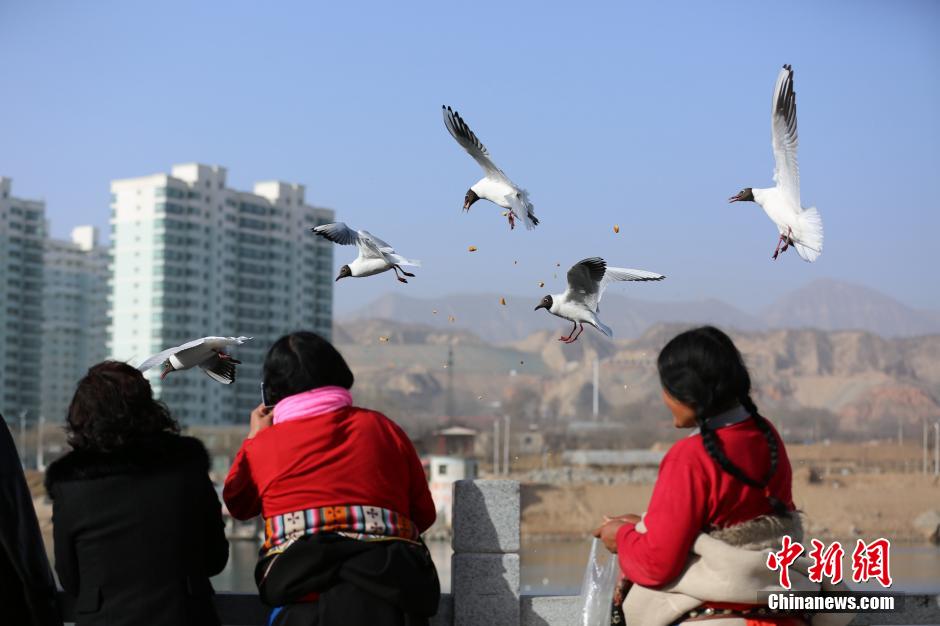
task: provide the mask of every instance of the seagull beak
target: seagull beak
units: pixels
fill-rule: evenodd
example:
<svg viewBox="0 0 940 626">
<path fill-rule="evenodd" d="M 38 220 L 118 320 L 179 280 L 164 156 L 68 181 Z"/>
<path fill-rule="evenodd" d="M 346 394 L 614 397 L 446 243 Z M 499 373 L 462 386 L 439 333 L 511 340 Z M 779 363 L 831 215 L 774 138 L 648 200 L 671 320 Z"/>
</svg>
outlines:
<svg viewBox="0 0 940 626">
<path fill-rule="evenodd" d="M 741 194 L 739 193 L 729 199 L 729 203 L 737 202 L 737 201 L 741 200 Z"/>
<path fill-rule="evenodd" d="M 344 276 L 340 275 L 338 276 L 337 276 L 334 282 L 336 282 L 342 278 Z"/>
<path fill-rule="evenodd" d="M 547 306 L 545 304 L 541 303 L 539 305 L 535 307 L 534 311 L 536 311 L 542 308 L 546 308 L 547 310 Z"/>
</svg>

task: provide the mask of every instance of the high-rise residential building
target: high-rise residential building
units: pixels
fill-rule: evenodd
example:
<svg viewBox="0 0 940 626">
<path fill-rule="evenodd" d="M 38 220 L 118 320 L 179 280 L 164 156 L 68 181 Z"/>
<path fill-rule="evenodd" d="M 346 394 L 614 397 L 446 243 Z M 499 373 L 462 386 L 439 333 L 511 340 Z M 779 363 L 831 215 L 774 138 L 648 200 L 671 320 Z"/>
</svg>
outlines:
<svg viewBox="0 0 940 626">
<path fill-rule="evenodd" d="M 332 245 L 311 234 L 308 229 L 334 220 L 334 211 L 306 205 L 304 185 L 260 181 L 251 192 L 226 188 L 226 168 L 197 164 L 175 165 L 169 173 L 112 181 L 111 252 L 111 314 L 108 351 L 113 358 L 136 361 L 164 349 L 207 335 L 249 336 L 255 339 L 231 351 L 241 363 L 234 385 L 220 385 L 198 370 L 174 373 L 161 380 L 158 367 L 147 374 L 159 396 L 179 419 L 193 423 L 247 422 L 250 411 L 260 402 L 261 367 L 266 350 L 279 335 L 304 328 L 330 337 L 332 321 Z"/>
<path fill-rule="evenodd" d="M 11 195 L 12 180 L 0 176 L 0 410 L 8 420 L 25 410 L 31 419 L 37 418 L 40 407 L 40 397 L 43 270 L 43 244 L 46 233 L 44 201 L 17 198 Z"/>
<path fill-rule="evenodd" d="M 106 358 L 108 249 L 98 244 L 98 230 L 91 226 L 81 226 L 72 230 L 71 240 L 45 239 L 42 340 L 44 347 L 41 360 L 41 413 L 48 420 L 60 422 L 64 418 L 77 382 L 90 366 Z"/>
</svg>

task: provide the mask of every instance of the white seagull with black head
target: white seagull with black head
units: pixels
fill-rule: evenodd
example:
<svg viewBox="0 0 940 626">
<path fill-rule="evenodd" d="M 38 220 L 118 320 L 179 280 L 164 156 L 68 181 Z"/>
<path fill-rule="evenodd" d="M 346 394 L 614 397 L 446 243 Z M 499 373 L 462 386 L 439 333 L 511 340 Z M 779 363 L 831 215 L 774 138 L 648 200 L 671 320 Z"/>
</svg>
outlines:
<svg viewBox="0 0 940 626">
<path fill-rule="evenodd" d="M 242 344 L 251 339 L 250 337 L 216 337 L 211 336 L 191 341 L 176 347 L 165 350 L 148 358 L 138 365 L 137 369 L 143 372 L 162 363 L 161 380 L 171 372 L 199 367 L 214 380 L 223 384 L 230 384 L 234 382 L 236 374 L 236 365 L 242 363 L 226 353 L 224 349 L 229 346 Z"/>
<path fill-rule="evenodd" d="M 562 294 L 546 295 L 534 309 L 544 308 L 554 315 L 573 322 L 573 328 L 567 337 L 559 337 L 560 342 L 571 343 L 579 338 L 585 323 L 593 326 L 610 338 L 613 334 L 612 330 L 598 319 L 600 301 L 607 286 L 613 281 L 658 281 L 664 279 L 664 275 L 643 270 L 609 267 L 604 260 L 596 256 L 580 261 L 571 267 L 567 274 L 568 289 Z"/>
<path fill-rule="evenodd" d="M 483 169 L 486 176 L 470 187 L 466 194 L 463 209 L 469 211 L 470 206 L 480 198 L 488 200 L 507 210 L 506 215 L 509 221 L 510 229 L 514 228 L 516 219 L 523 219 L 528 230 L 539 224 L 534 212 L 534 205 L 529 201 L 528 192 L 514 184 L 493 162 L 488 151 L 459 115 L 448 106 L 442 106 L 445 126 L 453 137 Z"/>
<path fill-rule="evenodd" d="M 801 207 L 799 172 L 797 157 L 798 139 L 795 94 L 793 86 L 793 71 L 791 65 L 784 65 L 778 76 L 772 100 L 772 142 L 775 161 L 774 179 L 776 186 L 768 189 L 747 188 L 730 198 L 729 202 L 750 201 L 758 203 L 778 228 L 779 236 L 773 259 L 793 245 L 801 258 L 808 262 L 815 261 L 822 252 L 823 242 L 823 228 L 820 214 L 815 207 L 805 208 Z"/>
<path fill-rule="evenodd" d="M 353 230 L 343 223 L 339 222 L 318 226 L 311 229 L 313 233 L 335 243 L 342 245 L 356 245 L 358 249 L 358 257 L 350 263 L 341 267 L 336 281 L 346 277 L 365 277 L 381 273 L 390 270 L 394 270 L 397 280 L 404 283 L 409 282 L 397 273 L 401 272 L 403 276 L 414 277 L 414 274 L 404 271 L 400 265 L 420 267 L 420 261 L 407 259 L 399 254 L 387 243 L 365 230 Z"/>
</svg>

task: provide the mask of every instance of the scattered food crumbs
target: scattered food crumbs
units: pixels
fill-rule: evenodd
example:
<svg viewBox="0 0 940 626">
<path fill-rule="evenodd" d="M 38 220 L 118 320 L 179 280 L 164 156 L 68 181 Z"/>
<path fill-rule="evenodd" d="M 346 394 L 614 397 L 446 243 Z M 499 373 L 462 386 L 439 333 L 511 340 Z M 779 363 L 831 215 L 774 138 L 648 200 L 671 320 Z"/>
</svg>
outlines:
<svg viewBox="0 0 940 626">
<path fill-rule="evenodd" d="M 444 369 L 447 369 L 448 367 L 449 366 L 445 363 L 443 366 Z"/>
<path fill-rule="evenodd" d="M 517 265 L 518 263 L 518 261 L 516 260 L 514 260 L 514 265 Z"/>
<path fill-rule="evenodd" d="M 524 361 L 521 360 L 520 363 L 520 365 L 524 365 Z"/>
<path fill-rule="evenodd" d="M 432 310 L 432 314 L 436 315 L 438 314 L 438 310 L 437 309 L 433 309 L 435 310 Z"/>
<path fill-rule="evenodd" d="M 449 315 L 451 316 L 448 316 L 448 321 L 452 323 L 455 322 L 455 318 L 453 315 Z"/>
<path fill-rule="evenodd" d="M 500 300 L 500 304 L 505 306 L 506 305 L 506 301 L 504 297 L 501 297 Z"/>
<path fill-rule="evenodd" d="M 387 336 L 380 336 L 379 339 L 379 341 L 384 343 L 389 341 L 389 337 Z"/>
<path fill-rule="evenodd" d="M 560 263 L 556 263 L 556 267 L 560 267 Z"/>
<path fill-rule="evenodd" d="M 468 247 L 468 251 L 470 252 L 474 252 L 477 251 L 477 247 L 472 245 Z"/>
<path fill-rule="evenodd" d="M 619 233 L 620 229 L 619 225 L 615 224 L 613 228 L 614 232 L 615 233 Z"/>
<path fill-rule="evenodd" d="M 483 400 L 485 397 L 485 395 L 479 395 L 478 398 L 478 400 Z"/>
<path fill-rule="evenodd" d="M 544 282 L 539 280 L 538 285 L 540 288 L 544 287 Z"/>
</svg>

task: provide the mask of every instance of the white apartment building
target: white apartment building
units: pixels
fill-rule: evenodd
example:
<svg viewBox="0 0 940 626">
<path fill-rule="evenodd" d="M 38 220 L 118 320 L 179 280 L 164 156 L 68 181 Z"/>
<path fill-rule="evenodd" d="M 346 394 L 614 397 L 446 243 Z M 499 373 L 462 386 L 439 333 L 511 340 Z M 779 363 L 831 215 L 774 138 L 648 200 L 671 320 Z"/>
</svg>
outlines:
<svg viewBox="0 0 940 626">
<path fill-rule="evenodd" d="M 12 182 L 10 178 L 0 177 L 0 411 L 8 421 L 26 411 L 29 419 L 36 419 L 40 408 L 40 389 L 43 270 L 43 243 L 46 233 L 44 202 L 13 197 L 11 193 Z"/>
<path fill-rule="evenodd" d="M 44 347 L 41 360 L 41 414 L 49 421 L 58 423 L 64 420 L 77 382 L 90 366 L 106 358 L 108 250 L 99 244 L 97 229 L 92 226 L 80 226 L 73 229 L 70 240 L 45 239 L 42 338 Z"/>
<path fill-rule="evenodd" d="M 135 362 L 164 349 L 207 335 L 249 336 L 255 339 L 231 351 L 241 362 L 234 385 L 220 385 L 198 370 L 171 374 L 161 382 L 159 367 L 148 373 L 155 391 L 177 418 L 190 423 L 248 422 L 249 411 L 260 402 L 261 363 L 268 348 L 279 335 L 304 328 L 330 337 L 332 324 L 333 244 L 312 235 L 309 228 L 335 220 L 333 211 L 307 205 L 304 186 L 273 181 L 256 183 L 252 192 L 226 188 L 226 168 L 193 163 L 174 166 L 170 173 L 112 181 L 110 325 L 108 351 L 113 358 Z"/>
</svg>

